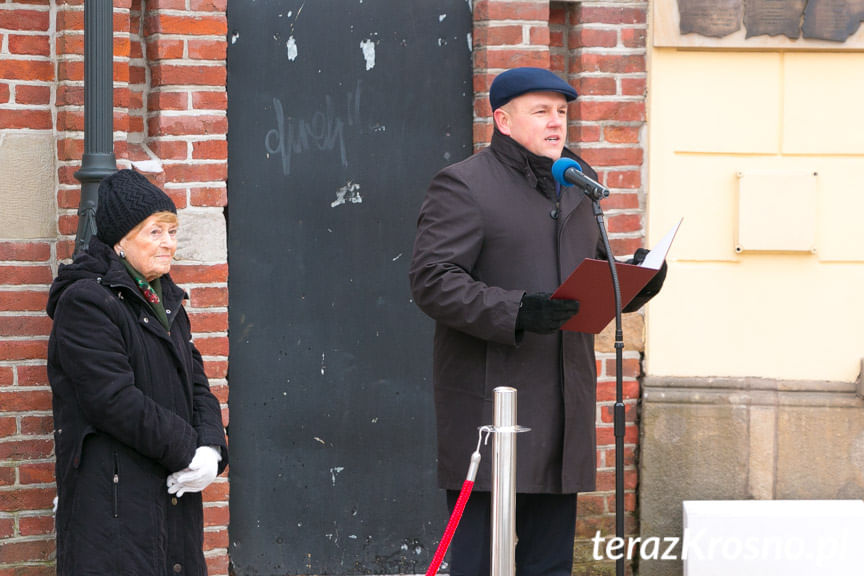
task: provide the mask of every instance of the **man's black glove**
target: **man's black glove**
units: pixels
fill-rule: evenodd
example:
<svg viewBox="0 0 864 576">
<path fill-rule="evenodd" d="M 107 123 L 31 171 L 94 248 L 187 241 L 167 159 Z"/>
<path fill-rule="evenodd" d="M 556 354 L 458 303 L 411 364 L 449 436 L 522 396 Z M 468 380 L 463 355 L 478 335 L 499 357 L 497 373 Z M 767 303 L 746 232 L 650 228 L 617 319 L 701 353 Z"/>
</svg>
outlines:
<svg viewBox="0 0 864 576">
<path fill-rule="evenodd" d="M 657 294 L 659 293 L 665 280 L 667 272 L 667 265 L 665 259 L 660 269 L 643 289 L 626 305 L 622 311 L 626 313 L 637 311 Z M 638 248 L 631 259 L 626 262 L 627 264 L 640 265 L 650 251 L 643 248 Z"/>
<path fill-rule="evenodd" d="M 521 301 L 516 321 L 516 329 L 543 334 L 548 334 L 556 332 L 574 315 L 579 312 L 579 302 L 574 300 L 552 299 L 549 293 L 524 294 Z"/>
</svg>

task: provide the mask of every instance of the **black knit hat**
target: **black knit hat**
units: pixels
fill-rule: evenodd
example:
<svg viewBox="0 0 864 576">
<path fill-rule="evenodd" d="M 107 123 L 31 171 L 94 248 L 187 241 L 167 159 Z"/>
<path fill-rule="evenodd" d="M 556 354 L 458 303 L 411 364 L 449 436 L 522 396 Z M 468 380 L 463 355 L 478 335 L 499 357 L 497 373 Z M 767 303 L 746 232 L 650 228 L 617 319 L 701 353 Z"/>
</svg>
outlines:
<svg viewBox="0 0 864 576">
<path fill-rule="evenodd" d="M 148 181 L 146 177 L 133 170 L 125 169 L 111 174 L 102 180 L 98 189 L 98 203 L 95 217 L 98 237 L 109 246 L 113 246 L 141 222 L 153 214 L 168 211 L 176 214 L 176 208 L 171 198 L 159 188 Z"/>
</svg>

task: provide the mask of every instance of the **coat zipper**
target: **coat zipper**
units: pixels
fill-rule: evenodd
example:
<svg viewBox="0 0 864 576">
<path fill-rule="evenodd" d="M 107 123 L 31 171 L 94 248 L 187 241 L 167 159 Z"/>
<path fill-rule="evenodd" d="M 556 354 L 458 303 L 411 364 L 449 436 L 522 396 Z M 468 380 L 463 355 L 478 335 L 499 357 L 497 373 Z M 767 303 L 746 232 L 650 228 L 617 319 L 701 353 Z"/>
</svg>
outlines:
<svg viewBox="0 0 864 576">
<path fill-rule="evenodd" d="M 118 519 L 119 515 L 119 457 L 116 451 L 113 453 L 114 459 L 113 489 L 113 517 Z"/>
</svg>

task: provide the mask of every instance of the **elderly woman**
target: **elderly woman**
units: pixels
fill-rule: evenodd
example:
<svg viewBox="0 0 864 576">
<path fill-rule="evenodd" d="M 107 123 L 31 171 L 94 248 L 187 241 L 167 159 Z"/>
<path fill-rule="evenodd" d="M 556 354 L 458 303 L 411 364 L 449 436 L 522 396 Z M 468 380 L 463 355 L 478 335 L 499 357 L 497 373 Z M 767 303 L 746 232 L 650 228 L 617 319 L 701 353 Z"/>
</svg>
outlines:
<svg viewBox="0 0 864 576">
<path fill-rule="evenodd" d="M 189 319 L 181 304 L 186 295 L 168 275 L 177 246 L 178 225 L 174 203 L 164 192 L 133 170 L 121 170 L 101 181 L 96 215 L 97 235 L 91 240 L 88 251 L 61 268 L 52 286 L 47 309 L 54 322 L 48 350 L 48 374 L 53 393 L 58 501 L 56 520 L 58 575 L 206 575 L 203 551 L 203 521 L 201 492 L 226 467 L 228 458 L 219 402 L 211 393 L 200 356 L 192 342 Z"/>
</svg>

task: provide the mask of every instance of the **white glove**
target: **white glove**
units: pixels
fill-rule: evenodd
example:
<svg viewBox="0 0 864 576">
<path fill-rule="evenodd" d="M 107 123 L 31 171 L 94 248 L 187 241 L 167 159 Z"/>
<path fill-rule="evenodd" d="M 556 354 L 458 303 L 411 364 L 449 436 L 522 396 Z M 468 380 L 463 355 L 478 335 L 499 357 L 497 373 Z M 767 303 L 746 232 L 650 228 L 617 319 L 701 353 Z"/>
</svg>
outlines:
<svg viewBox="0 0 864 576">
<path fill-rule="evenodd" d="M 205 489 L 216 477 L 218 473 L 218 464 L 221 460 L 221 454 L 216 448 L 209 446 L 201 446 L 196 449 L 195 454 L 188 467 L 170 475 L 167 479 L 168 492 L 179 497 L 188 492 L 199 492 Z"/>
</svg>

